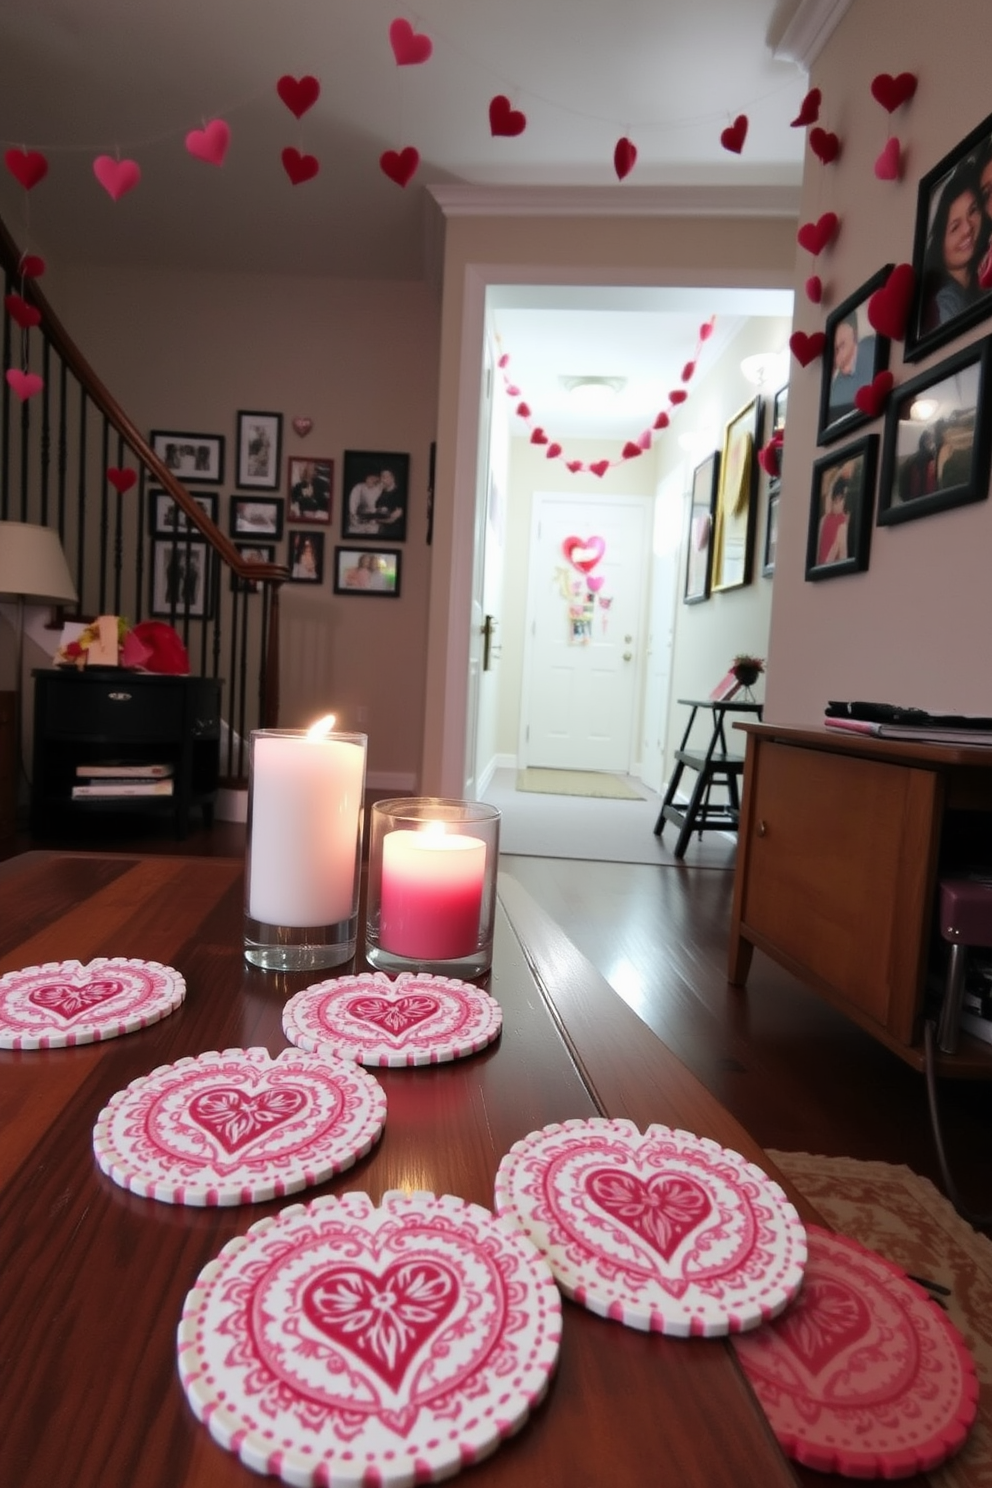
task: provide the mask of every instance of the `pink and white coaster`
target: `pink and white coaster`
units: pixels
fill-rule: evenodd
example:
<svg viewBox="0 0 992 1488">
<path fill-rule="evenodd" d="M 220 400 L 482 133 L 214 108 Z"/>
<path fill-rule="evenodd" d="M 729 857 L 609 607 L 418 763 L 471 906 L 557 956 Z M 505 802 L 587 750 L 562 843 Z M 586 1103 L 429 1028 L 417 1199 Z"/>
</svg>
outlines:
<svg viewBox="0 0 992 1488">
<path fill-rule="evenodd" d="M 111 1039 L 157 1022 L 176 1009 L 185 997 L 185 980 L 176 969 L 154 962 L 116 957 L 95 959 L 84 965 L 74 960 L 48 963 L 10 972 L 0 978 L 0 1049 L 42 1049 L 77 1045 Z"/>
<path fill-rule="evenodd" d="M 216 1440 L 251 1469 L 299 1485 L 405 1485 L 438 1480 L 483 1457 L 519 1428 L 544 1394 L 558 1356 L 561 1326 L 560 1299 L 546 1264 L 527 1241 L 508 1232 L 488 1211 L 454 1196 L 391 1192 L 375 1207 L 364 1192 L 322 1197 L 262 1220 L 226 1246 L 202 1272 L 186 1300 L 178 1335 L 178 1370 L 190 1404 Z"/>
<path fill-rule="evenodd" d="M 302 1049 L 315 1050 L 325 1047 L 339 1055 L 369 1066 L 415 1066 L 445 1062 L 477 1052 L 496 1039 L 502 1027 L 502 1011 L 496 1000 L 483 990 L 462 980 L 423 973 L 401 973 L 394 981 L 382 972 L 338 977 L 313 985 L 294 995 L 284 1007 L 283 1029 L 287 1038 Z"/>
<path fill-rule="evenodd" d="M 273 1059 L 265 1047 L 209 1052 L 159 1067 L 117 1093 L 99 1115 L 92 1140 L 100 1168 L 118 1184 L 142 1196 L 189 1206 L 225 1206 L 269 1200 L 324 1181 L 368 1152 L 383 1130 L 387 1098 L 375 1079 L 349 1061 L 320 1058 L 289 1048 Z"/>
<path fill-rule="evenodd" d="M 734 1343 L 741 1363 L 785 1453 L 813 1469 L 860 1478 L 898 1478 L 932 1470 L 961 1447 L 976 1416 L 978 1392 L 974 1363 L 956 1327 L 925 1293 L 892 1264 L 850 1238 L 809 1227 L 809 1259 L 803 1286 L 793 1306 L 772 1324 Z"/>
<path fill-rule="evenodd" d="M 496 1177 L 495 1208 L 538 1245 L 565 1294 L 598 1314 L 642 1330 L 680 1336 L 712 1337 L 747 1330 L 779 1313 L 799 1291 L 806 1257 L 805 1230 L 782 1189 L 755 1165 L 714 1141 L 656 1124 L 642 1134 L 631 1120 L 595 1118 L 550 1125 L 517 1142 L 501 1160 Z"/>
</svg>

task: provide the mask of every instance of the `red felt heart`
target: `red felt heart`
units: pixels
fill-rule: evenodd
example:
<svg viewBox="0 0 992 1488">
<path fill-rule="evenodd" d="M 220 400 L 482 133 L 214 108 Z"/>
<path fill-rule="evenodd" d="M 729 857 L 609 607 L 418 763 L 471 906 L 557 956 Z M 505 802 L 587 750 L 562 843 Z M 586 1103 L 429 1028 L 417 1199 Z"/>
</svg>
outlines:
<svg viewBox="0 0 992 1488">
<path fill-rule="evenodd" d="M 684 366 L 681 373 L 681 381 L 688 382 L 694 374 L 696 365 L 694 361 L 689 361 Z"/>
<path fill-rule="evenodd" d="M 839 156 L 841 147 L 840 140 L 837 134 L 815 126 L 809 133 L 809 143 L 814 154 L 825 164 L 829 164 Z"/>
<path fill-rule="evenodd" d="M 761 468 L 771 477 L 776 477 L 779 473 L 777 452 L 771 445 L 767 445 L 758 450 L 758 461 Z"/>
<path fill-rule="evenodd" d="M 588 469 L 598 477 L 602 477 L 610 467 L 610 461 L 603 459 L 590 464 Z"/>
<path fill-rule="evenodd" d="M 574 460 L 566 462 L 566 468 L 573 473 L 576 473 L 584 469 L 584 463 L 581 461 Z"/>
<path fill-rule="evenodd" d="M 810 334 L 800 331 L 794 331 L 790 337 L 790 347 L 794 355 L 801 366 L 806 367 L 821 356 L 824 349 L 826 340 L 824 332 L 818 331 Z"/>
<path fill-rule="evenodd" d="M 874 163 L 874 175 L 881 180 L 898 180 L 901 175 L 902 165 L 900 141 L 894 136 L 889 138 L 885 146 Z"/>
<path fill-rule="evenodd" d="M 621 181 L 630 173 L 636 163 L 637 155 L 637 149 L 630 139 L 624 136 L 617 141 L 614 153 L 614 167 L 618 177 Z"/>
<path fill-rule="evenodd" d="M 665 411 L 660 411 L 656 417 L 653 424 L 654 430 L 662 430 L 668 427 L 670 423 L 670 419 L 669 414 Z"/>
<path fill-rule="evenodd" d="M 529 406 L 526 402 L 522 402 L 517 405 L 516 414 L 523 419 L 528 419 L 531 415 L 531 411 Z"/>
<path fill-rule="evenodd" d="M 220 119 L 211 120 L 202 130 L 192 130 L 186 135 L 185 144 L 188 153 L 195 158 L 217 166 L 223 165 L 230 142 L 230 130 L 226 122 Z"/>
<path fill-rule="evenodd" d="M 109 482 L 122 495 L 134 486 L 137 480 L 137 474 L 135 470 L 127 468 L 108 467 L 106 474 Z"/>
<path fill-rule="evenodd" d="M 869 297 L 867 311 L 869 323 L 876 332 L 891 339 L 900 340 L 905 336 L 907 321 L 915 285 L 915 275 L 911 263 L 901 263 L 893 268 L 884 286 Z"/>
<path fill-rule="evenodd" d="M 135 161 L 127 159 L 121 161 L 104 154 L 95 159 L 93 166 L 94 175 L 99 183 L 115 201 L 138 185 L 141 179 L 140 168 Z"/>
<path fill-rule="evenodd" d="M 312 155 L 302 153 L 294 147 L 287 147 L 282 151 L 281 158 L 284 170 L 293 185 L 301 184 L 313 178 L 318 174 L 320 168 L 318 159 Z"/>
<path fill-rule="evenodd" d="M 815 223 L 809 222 L 802 225 L 796 234 L 799 245 L 816 256 L 829 244 L 835 235 L 839 226 L 839 218 L 835 212 L 825 212 Z"/>
<path fill-rule="evenodd" d="M 24 402 L 41 391 L 44 384 L 42 378 L 36 374 L 24 372 L 16 368 L 11 368 L 5 373 L 6 381 L 20 401 Z"/>
<path fill-rule="evenodd" d="M 820 88 L 813 88 L 804 96 L 798 115 L 791 123 L 791 127 L 802 127 L 815 122 L 819 117 L 819 111 L 822 98 L 822 94 Z"/>
<path fill-rule="evenodd" d="M 7 169 L 25 190 L 30 190 L 46 176 L 48 171 L 48 163 L 46 158 L 41 152 L 18 149 L 7 149 L 4 158 Z"/>
<path fill-rule="evenodd" d="M 681 1244 L 703 1224 L 713 1211 L 713 1203 L 707 1189 L 686 1175 L 655 1175 L 647 1179 L 623 1170 L 608 1168 L 592 1170 L 585 1176 L 585 1188 L 592 1201 L 613 1219 L 633 1231 L 667 1261 L 671 1260 Z"/>
<path fill-rule="evenodd" d="M 546 458 L 551 459 L 557 459 L 562 453 L 562 446 L 556 442 L 552 442 L 548 447 L 546 453 Z"/>
<path fill-rule="evenodd" d="M 874 76 L 870 86 L 872 95 L 885 110 L 891 113 L 914 96 L 917 86 L 917 77 L 911 73 L 905 72 L 895 76 L 883 73 Z"/>
<path fill-rule="evenodd" d="M 189 1102 L 188 1115 L 201 1127 L 215 1137 L 228 1154 L 233 1154 L 258 1137 L 296 1116 L 308 1104 L 304 1090 L 284 1084 L 278 1088 L 264 1089 L 251 1093 L 234 1086 L 219 1086 L 202 1090 Z"/>
<path fill-rule="evenodd" d="M 301 118 L 314 104 L 320 96 L 320 84 L 317 78 L 311 75 L 306 75 L 299 78 L 287 74 L 280 77 L 276 85 L 279 98 L 297 119 Z"/>
<path fill-rule="evenodd" d="M 39 255 L 25 253 L 19 262 L 18 271 L 23 278 L 29 279 L 41 277 L 45 271 L 45 262 Z"/>
<path fill-rule="evenodd" d="M 512 397 L 519 396 L 520 388 L 515 385 L 507 384 L 506 390 L 508 395 Z"/>
<path fill-rule="evenodd" d="M 587 574 L 598 565 L 605 553 L 605 540 L 600 536 L 595 535 L 585 539 L 575 536 L 565 537 L 562 546 L 563 552 L 572 566 Z M 607 467 L 609 462 L 598 462 Z M 596 469 L 591 465 L 589 469 Z"/>
<path fill-rule="evenodd" d="M 749 123 L 747 115 L 741 114 L 736 117 L 733 123 L 722 131 L 720 138 L 722 146 L 727 150 L 734 153 L 740 153 L 745 142 Z"/>
<path fill-rule="evenodd" d="M 713 332 L 715 323 L 715 317 L 711 317 L 711 319 L 700 326 L 699 331 L 699 340 L 703 342 L 709 339 Z"/>
<path fill-rule="evenodd" d="M 311 431 L 313 427 L 313 422 L 312 418 L 306 417 L 294 417 L 292 420 L 292 426 L 297 435 L 302 438 L 307 436 Z"/>
<path fill-rule="evenodd" d="M 675 389 L 669 393 L 669 400 L 672 405 L 679 405 L 687 400 L 688 394 L 685 389 Z"/>
<path fill-rule="evenodd" d="M 823 292 L 823 285 L 820 276 L 816 275 L 811 275 L 805 282 L 805 288 L 808 299 L 813 303 L 821 303 Z"/>
<path fill-rule="evenodd" d="M 4 297 L 4 305 L 11 318 L 21 329 L 28 329 L 38 325 L 41 319 L 41 312 L 17 294 L 9 294 Z"/>
<path fill-rule="evenodd" d="M 499 94 L 493 97 L 489 106 L 490 129 L 493 136 L 515 137 L 523 133 L 526 127 L 526 117 L 523 112 L 512 108 L 510 100 L 506 95 Z"/>
<path fill-rule="evenodd" d="M 854 401 L 857 408 L 871 418 L 875 418 L 883 409 L 894 384 L 893 374 L 889 371 L 879 372 L 871 383 L 860 388 L 855 392 Z"/>
<path fill-rule="evenodd" d="M 424 33 L 416 33 L 410 22 L 402 18 L 396 18 L 389 27 L 389 37 L 396 63 L 401 66 L 422 64 L 430 58 L 433 49 L 431 39 Z"/>
<path fill-rule="evenodd" d="M 386 1385 L 391 1393 L 399 1394 L 408 1371 L 417 1362 L 428 1341 L 437 1333 L 459 1300 L 459 1281 L 446 1265 L 417 1254 L 394 1262 L 379 1272 L 351 1263 L 336 1262 L 315 1273 L 302 1292 L 302 1310 L 311 1329 L 329 1338 L 337 1355 L 351 1356 Z M 379 1394 L 363 1381 L 363 1393 L 374 1398 Z M 355 1377 L 355 1367 L 348 1365 L 348 1379 Z M 472 1371 L 478 1370 L 478 1362 L 471 1360 Z M 419 1367 L 427 1373 L 426 1357 Z"/>
<path fill-rule="evenodd" d="M 413 146 L 407 146 L 401 151 L 387 150 L 380 157 L 380 168 L 387 177 L 399 186 L 404 187 L 410 182 L 418 167 L 420 159 L 419 152 Z"/>
<path fill-rule="evenodd" d="M 621 457 L 623 460 L 627 460 L 640 457 L 643 452 L 639 445 L 631 441 L 627 441 L 623 447 Z"/>
<path fill-rule="evenodd" d="M 530 437 L 530 442 L 535 445 L 543 445 L 548 443 L 548 435 L 539 427 L 533 430 Z"/>
</svg>

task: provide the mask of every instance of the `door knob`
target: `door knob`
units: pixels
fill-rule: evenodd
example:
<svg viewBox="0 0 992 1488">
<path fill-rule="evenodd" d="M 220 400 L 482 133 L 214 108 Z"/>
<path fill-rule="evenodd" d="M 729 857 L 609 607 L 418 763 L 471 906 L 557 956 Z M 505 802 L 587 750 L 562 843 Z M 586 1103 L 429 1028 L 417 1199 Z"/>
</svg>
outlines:
<svg viewBox="0 0 992 1488">
<path fill-rule="evenodd" d="M 632 652 L 626 650 L 623 654 L 623 660 L 629 662 L 632 658 Z"/>
</svg>

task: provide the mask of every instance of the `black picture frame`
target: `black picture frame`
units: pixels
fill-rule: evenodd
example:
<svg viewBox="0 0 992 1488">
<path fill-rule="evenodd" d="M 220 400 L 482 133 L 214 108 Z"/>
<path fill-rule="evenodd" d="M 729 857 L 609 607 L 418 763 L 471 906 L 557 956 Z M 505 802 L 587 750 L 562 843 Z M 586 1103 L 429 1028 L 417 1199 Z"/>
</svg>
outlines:
<svg viewBox="0 0 992 1488">
<path fill-rule="evenodd" d="M 989 415 L 991 336 L 969 345 L 896 389 L 888 404 L 884 434 L 877 522 L 881 525 L 896 524 L 988 498 L 992 444 Z"/>
<path fill-rule="evenodd" d="M 402 563 L 403 554 L 400 550 L 365 547 L 358 548 L 338 546 L 335 550 L 334 561 L 333 592 L 337 595 L 352 595 L 376 598 L 398 598 L 401 591 Z M 368 574 L 368 583 L 362 576 Z M 375 559 L 375 564 L 366 560 Z"/>
<path fill-rule="evenodd" d="M 149 530 L 151 536 L 171 536 L 175 533 L 182 535 L 189 531 L 197 531 L 190 522 L 185 511 L 177 504 L 168 492 L 156 487 L 150 487 L 148 492 L 149 510 Z M 216 493 L 190 492 L 194 499 L 216 525 L 218 512 L 218 498 Z"/>
<path fill-rule="evenodd" d="M 274 543 L 254 543 L 236 542 L 234 545 L 242 556 L 250 561 L 264 563 L 276 563 L 276 548 Z M 230 590 L 245 593 L 258 593 L 258 581 L 241 578 L 232 571 L 230 577 Z"/>
<path fill-rule="evenodd" d="M 218 485 L 224 482 L 225 460 L 225 438 L 221 435 L 160 430 L 152 430 L 149 435 L 149 443 L 152 450 L 170 472 L 185 485 Z"/>
<path fill-rule="evenodd" d="M 229 506 L 229 531 L 233 538 L 274 541 L 282 540 L 284 526 L 284 497 L 258 497 L 231 495 Z"/>
<path fill-rule="evenodd" d="M 345 450 L 343 458 L 342 522 L 341 533 L 343 538 L 374 538 L 391 542 L 404 542 L 407 534 L 410 456 L 402 453 Z M 391 484 L 384 486 L 383 475 L 389 475 Z"/>
<path fill-rule="evenodd" d="M 289 571 L 288 582 L 297 584 L 320 585 L 324 580 L 325 546 L 325 532 L 306 529 L 289 529 L 287 563 Z"/>
<path fill-rule="evenodd" d="M 176 617 L 203 620 L 213 619 L 213 552 L 205 541 L 176 537 L 152 538 L 149 580 L 149 608 L 151 616 L 172 620 Z"/>
<path fill-rule="evenodd" d="M 690 495 L 688 529 L 686 543 L 686 561 L 683 602 L 687 604 L 696 604 L 706 601 L 710 597 L 713 523 L 719 486 L 720 452 L 715 451 L 694 469 Z"/>
<path fill-rule="evenodd" d="M 780 432 L 784 434 L 787 420 L 787 413 L 789 385 L 787 384 L 774 395 L 772 414 L 772 435 Z"/>
<path fill-rule="evenodd" d="M 763 576 L 772 576 L 775 571 L 777 548 L 780 493 L 780 482 L 777 482 L 774 489 L 769 489 L 766 516 L 761 571 Z"/>
<path fill-rule="evenodd" d="M 712 545 L 711 593 L 723 592 L 748 585 L 752 581 L 755 534 L 758 461 L 757 455 L 762 435 L 764 400 L 756 394 L 726 425 L 720 462 L 718 494 L 714 516 Z"/>
<path fill-rule="evenodd" d="M 877 433 L 868 435 L 813 462 L 805 575 L 806 581 L 820 581 L 868 569 L 879 439 Z"/>
<path fill-rule="evenodd" d="M 239 489 L 266 490 L 277 491 L 280 485 L 282 438 L 282 417 L 281 413 L 239 410 L 237 414 L 237 461 L 236 484 Z"/>
<path fill-rule="evenodd" d="M 870 296 L 884 286 L 892 270 L 893 264 L 887 264 L 830 313 L 825 322 L 826 341 L 823 358 L 817 441 L 822 446 L 832 443 L 870 422 L 873 416 L 858 409 L 854 400 L 857 392 L 870 385 L 879 373 L 888 369 L 890 356 L 890 340 L 875 331 L 868 320 L 867 307 Z M 850 370 L 841 371 L 837 364 L 841 357 Z"/>
<path fill-rule="evenodd" d="M 332 519 L 333 499 L 334 460 L 326 457 L 289 456 L 287 462 L 287 485 L 288 521 L 301 525 L 329 525 Z"/>
<path fill-rule="evenodd" d="M 919 360 L 992 314 L 992 286 L 983 289 L 978 279 L 992 252 L 992 115 L 987 117 L 922 177 L 919 183 L 912 263 L 916 280 L 903 349 L 906 362 Z M 971 285 L 963 284 L 949 276 L 941 245 L 947 242 L 946 219 L 956 205 L 960 210 L 952 212 L 959 230 L 951 239 L 950 248 L 960 256 L 967 249 L 968 220 L 974 220 L 977 234 L 974 251 L 969 260 Z M 964 208 L 969 194 L 974 194 L 975 208 Z M 990 194 L 984 203 L 982 197 L 983 177 Z M 958 264 L 956 274 L 964 272 Z"/>
</svg>

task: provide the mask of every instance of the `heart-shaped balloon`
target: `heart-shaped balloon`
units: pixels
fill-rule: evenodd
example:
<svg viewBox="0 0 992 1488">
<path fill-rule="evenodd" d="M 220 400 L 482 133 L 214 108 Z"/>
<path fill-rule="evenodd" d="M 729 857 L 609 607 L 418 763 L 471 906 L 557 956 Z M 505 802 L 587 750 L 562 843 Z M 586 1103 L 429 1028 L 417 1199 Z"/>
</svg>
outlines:
<svg viewBox="0 0 992 1488">
<path fill-rule="evenodd" d="M 790 337 L 790 348 L 800 365 L 805 368 L 822 355 L 826 342 L 824 331 L 819 331 L 809 334 L 802 331 L 794 331 Z"/>
<path fill-rule="evenodd" d="M 805 95 L 798 114 L 791 122 L 791 127 L 803 127 L 811 123 L 815 123 L 819 117 L 819 111 L 822 98 L 821 89 L 813 88 Z"/>
<path fill-rule="evenodd" d="M 31 305 L 19 295 L 12 293 L 4 297 L 4 306 L 11 318 L 21 329 L 27 329 L 37 326 L 41 319 L 41 311 L 36 307 Z"/>
<path fill-rule="evenodd" d="M 530 442 L 535 445 L 544 445 L 548 443 L 548 437 L 542 428 L 538 427 L 533 430 L 530 436 Z"/>
<path fill-rule="evenodd" d="M 897 180 L 901 178 L 902 166 L 901 147 L 899 139 L 893 136 L 888 139 L 885 146 L 874 162 L 874 175 L 881 180 Z"/>
<path fill-rule="evenodd" d="M 185 145 L 188 153 L 195 158 L 217 166 L 223 165 L 230 142 L 230 129 L 226 122 L 220 119 L 216 119 L 209 122 L 203 129 L 190 131 L 186 136 Z"/>
<path fill-rule="evenodd" d="M 913 73 L 905 72 L 896 76 L 880 73 L 873 78 L 871 85 L 871 94 L 887 112 L 891 113 L 914 96 L 917 86 L 917 78 Z"/>
<path fill-rule="evenodd" d="M 40 152 L 13 148 L 7 150 L 4 157 L 6 168 L 25 190 L 30 190 L 47 176 L 48 164 L 46 157 Z"/>
<path fill-rule="evenodd" d="M 292 184 L 297 185 L 312 179 L 318 174 L 320 167 L 317 158 L 309 154 L 304 154 L 294 147 L 287 147 L 282 151 L 281 156 L 283 167 Z"/>
<path fill-rule="evenodd" d="M 618 179 L 622 180 L 632 171 L 637 159 L 637 148 L 629 138 L 623 136 L 617 141 L 614 152 L 614 166 Z"/>
<path fill-rule="evenodd" d="M 811 150 L 823 164 L 829 164 L 838 158 L 841 147 L 840 140 L 837 134 L 815 126 L 810 132 L 808 137 Z"/>
<path fill-rule="evenodd" d="M 410 22 L 402 18 L 393 19 L 389 29 L 389 39 L 397 65 L 416 65 L 424 63 L 431 57 L 433 48 L 430 38 L 425 34 L 416 32 Z"/>
<path fill-rule="evenodd" d="M 310 74 L 297 78 L 288 74 L 280 77 L 276 85 L 279 98 L 297 119 L 301 118 L 314 104 L 320 96 L 320 85 L 318 79 Z"/>
<path fill-rule="evenodd" d="M 653 426 L 654 430 L 662 430 L 670 426 L 670 417 L 667 411 L 663 411 L 659 412 L 654 421 Z"/>
<path fill-rule="evenodd" d="M 592 463 L 588 467 L 590 471 L 598 477 L 602 478 L 610 467 L 610 461 L 606 459 L 602 459 Z"/>
<path fill-rule="evenodd" d="M 512 108 L 510 100 L 507 96 L 501 94 L 493 97 L 489 106 L 490 129 L 493 136 L 515 137 L 523 133 L 526 127 L 526 117 L 523 112 Z"/>
<path fill-rule="evenodd" d="M 882 412 L 894 385 L 894 377 L 890 371 L 886 370 L 878 373 L 871 383 L 860 388 L 855 392 L 854 401 L 857 408 L 871 418 L 875 418 Z"/>
<path fill-rule="evenodd" d="M 558 442 L 553 442 L 548 445 L 546 452 L 546 458 L 551 459 L 556 459 L 560 457 L 562 453 L 562 446 Z"/>
<path fill-rule="evenodd" d="M 628 460 L 642 456 L 643 450 L 638 444 L 628 440 L 624 445 L 621 454 L 622 460 Z"/>
<path fill-rule="evenodd" d="M 805 289 L 808 299 L 813 303 L 817 304 L 821 302 L 823 295 L 823 285 L 820 276 L 816 275 L 811 275 L 805 282 Z"/>
<path fill-rule="evenodd" d="M 908 317 L 915 286 L 915 274 L 911 263 L 901 263 L 893 268 L 884 286 L 869 296 L 867 311 L 869 323 L 876 332 L 891 339 L 900 340 L 905 336 Z"/>
<path fill-rule="evenodd" d="M 400 151 L 386 150 L 380 157 L 380 167 L 383 173 L 397 185 L 404 187 L 409 183 L 418 168 L 420 157 L 415 147 L 408 146 Z"/>
<path fill-rule="evenodd" d="M 565 538 L 562 545 L 562 549 L 568 561 L 577 569 L 587 575 L 598 565 L 605 553 L 606 542 L 601 536 L 595 535 L 585 539 L 573 535 Z"/>
<path fill-rule="evenodd" d="M 44 385 L 42 378 L 36 374 L 22 371 L 16 368 L 11 368 L 5 373 L 6 381 L 20 401 L 24 402 L 34 396 L 41 391 Z"/>
<path fill-rule="evenodd" d="M 102 154 L 94 160 L 93 167 L 94 175 L 99 183 L 115 201 L 138 185 L 141 179 L 141 170 L 135 161 L 129 159 L 121 160 Z"/>
<path fill-rule="evenodd" d="M 735 118 L 734 123 L 722 131 L 720 138 L 722 147 L 733 153 L 741 153 L 747 136 L 749 121 L 747 115 L 741 114 Z"/>
<path fill-rule="evenodd" d="M 44 274 L 46 265 L 44 260 L 40 256 L 29 253 L 24 253 L 19 261 L 18 272 L 25 279 L 39 278 Z"/>
<path fill-rule="evenodd" d="M 825 212 L 815 223 L 809 222 L 801 225 L 796 236 L 800 246 L 816 256 L 832 241 L 839 227 L 839 218 L 835 212 Z"/>
<path fill-rule="evenodd" d="M 313 427 L 313 422 L 312 418 L 306 417 L 294 417 L 291 421 L 295 433 L 301 438 L 305 438 L 311 431 Z"/>
<path fill-rule="evenodd" d="M 108 467 L 106 474 L 110 484 L 122 495 L 132 488 L 137 480 L 137 471 L 127 468 Z"/>
</svg>

